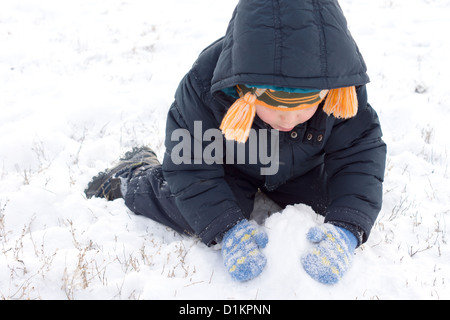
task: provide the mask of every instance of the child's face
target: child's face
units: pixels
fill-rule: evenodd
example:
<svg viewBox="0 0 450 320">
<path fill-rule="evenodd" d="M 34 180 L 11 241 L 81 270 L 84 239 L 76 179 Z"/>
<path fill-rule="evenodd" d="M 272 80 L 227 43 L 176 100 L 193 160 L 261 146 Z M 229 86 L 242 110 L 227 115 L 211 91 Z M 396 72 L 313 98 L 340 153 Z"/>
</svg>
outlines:
<svg viewBox="0 0 450 320">
<path fill-rule="evenodd" d="M 314 115 L 318 108 L 318 104 L 309 108 L 301 110 L 289 111 L 278 110 L 269 108 L 258 104 L 258 101 L 256 101 L 256 113 L 261 120 L 270 125 L 274 129 L 281 131 L 291 131 L 294 127 L 307 121 Z"/>
</svg>

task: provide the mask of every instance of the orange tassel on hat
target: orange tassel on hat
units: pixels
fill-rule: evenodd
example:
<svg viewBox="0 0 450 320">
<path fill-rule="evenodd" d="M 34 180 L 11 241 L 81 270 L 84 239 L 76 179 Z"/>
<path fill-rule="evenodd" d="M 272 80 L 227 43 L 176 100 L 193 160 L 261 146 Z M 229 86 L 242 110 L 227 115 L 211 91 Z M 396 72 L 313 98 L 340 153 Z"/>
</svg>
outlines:
<svg viewBox="0 0 450 320">
<path fill-rule="evenodd" d="M 356 89 L 353 85 L 352 87 L 347 87 L 329 90 L 325 103 L 323 107 L 323 111 L 329 115 L 333 114 L 336 118 L 340 118 L 347 119 L 353 117 L 357 114 L 358 106 L 357 94 L 356 93 Z"/>
<path fill-rule="evenodd" d="M 245 143 L 249 135 L 250 131 L 256 112 L 255 99 L 256 101 L 257 97 L 254 93 L 248 92 L 242 97 L 236 100 L 236 101 L 230 108 L 223 119 L 220 128 L 224 134 L 227 140 L 234 140 L 241 143 Z"/>
</svg>

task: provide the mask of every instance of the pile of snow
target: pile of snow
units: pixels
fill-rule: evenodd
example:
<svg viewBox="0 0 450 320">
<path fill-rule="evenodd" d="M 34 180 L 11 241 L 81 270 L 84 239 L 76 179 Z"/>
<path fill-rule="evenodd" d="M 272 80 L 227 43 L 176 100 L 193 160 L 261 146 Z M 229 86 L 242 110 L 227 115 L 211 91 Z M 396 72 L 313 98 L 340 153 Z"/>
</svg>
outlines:
<svg viewBox="0 0 450 320">
<path fill-rule="evenodd" d="M 219 247 L 209 248 L 194 239 L 182 237 L 154 222 L 131 213 L 121 200 L 86 199 L 83 191 L 89 180 L 133 146 L 148 144 L 162 157 L 166 113 L 178 83 L 203 48 L 223 35 L 237 1 L 209 0 L 113 0 L 109 1 L 1 0 L 0 5 L 0 218 L 0 299 L 450 299 L 450 250 L 447 237 L 450 230 L 450 195 L 448 161 L 450 107 L 448 60 L 450 41 L 443 31 L 450 28 L 450 0 L 372 1 L 340 0 L 351 30 L 367 62 L 372 82 L 369 86 L 369 100 L 379 114 L 388 146 L 388 157 L 384 191 L 384 205 L 368 242 L 357 250 L 352 268 L 338 285 L 326 286 L 315 282 L 302 269 L 299 256 L 311 246 L 305 238 L 307 229 L 324 221 L 307 207 L 299 204 L 278 211 L 264 198 L 259 199 L 255 218 L 268 233 L 270 241 L 264 252 L 269 262 L 261 277 L 245 283 L 233 282 L 223 267 Z M 268 217 L 267 211 L 277 211 Z"/>
</svg>

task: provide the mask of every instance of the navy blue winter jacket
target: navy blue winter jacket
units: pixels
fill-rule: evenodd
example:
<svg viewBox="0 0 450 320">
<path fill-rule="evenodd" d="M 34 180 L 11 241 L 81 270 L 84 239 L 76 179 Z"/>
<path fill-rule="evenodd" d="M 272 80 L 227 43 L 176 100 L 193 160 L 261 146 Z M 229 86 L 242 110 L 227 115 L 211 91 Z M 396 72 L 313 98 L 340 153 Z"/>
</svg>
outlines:
<svg viewBox="0 0 450 320">
<path fill-rule="evenodd" d="M 166 133 L 166 151 L 163 164 L 163 173 L 176 200 L 176 204 L 187 222 L 206 244 L 210 244 L 244 216 L 224 178 L 226 166 L 233 166 L 238 171 L 257 179 L 269 191 L 323 163 L 328 177 L 328 189 L 330 201 L 324 221 L 340 222 L 358 227 L 363 233 L 363 242 L 367 238 L 381 208 L 386 149 L 377 115 L 367 101 L 366 84 L 369 80 L 364 61 L 348 29 L 342 10 L 336 0 L 240 0 L 235 10 L 225 35 L 203 51 L 186 76 L 182 79 L 168 114 Z M 194 158 L 194 148 L 207 148 L 209 141 L 200 141 L 192 146 L 191 163 L 175 163 L 171 155 L 180 140 L 173 141 L 172 133 L 177 129 L 186 129 L 194 138 L 213 128 L 218 128 L 227 110 L 235 100 L 223 92 L 239 84 L 275 86 L 293 88 L 326 89 L 356 86 L 359 106 L 357 115 L 353 118 L 345 120 L 326 115 L 320 107 L 309 121 L 294 128 L 295 134 L 279 131 L 279 171 L 273 175 L 260 175 L 260 168 L 268 166 L 259 162 L 255 164 L 220 163 L 208 163 Z M 253 125 L 254 130 L 268 128 L 257 116 Z M 228 145 L 221 136 L 224 149 Z"/>
</svg>

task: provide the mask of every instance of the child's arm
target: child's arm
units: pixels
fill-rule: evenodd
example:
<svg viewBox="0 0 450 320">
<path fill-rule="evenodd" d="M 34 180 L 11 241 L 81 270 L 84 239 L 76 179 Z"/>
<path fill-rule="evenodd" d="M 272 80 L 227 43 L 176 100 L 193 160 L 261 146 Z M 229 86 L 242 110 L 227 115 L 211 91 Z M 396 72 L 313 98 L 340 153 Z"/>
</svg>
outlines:
<svg viewBox="0 0 450 320">
<path fill-rule="evenodd" d="M 245 218 L 236 201 L 234 194 L 225 180 L 223 166 L 219 163 L 206 164 L 203 160 L 199 159 L 202 155 L 204 147 L 211 142 L 203 143 L 201 137 L 208 128 L 218 128 L 218 124 L 209 108 L 202 100 L 204 88 L 192 70 L 182 81 L 177 91 L 174 102 L 168 113 L 165 144 L 166 148 L 163 165 L 163 172 L 171 191 L 175 196 L 177 206 L 188 223 L 205 244 L 209 245 L 214 241 L 218 241 L 222 235 L 239 221 Z M 191 152 L 187 155 L 188 163 L 182 163 L 173 158 L 172 151 L 180 149 L 180 143 L 190 146 Z M 174 132 L 189 136 L 190 143 L 178 138 L 174 140 L 172 136 Z M 194 147 L 194 141 L 201 144 Z M 196 165 L 196 158 L 201 162 Z M 195 121 L 198 121 L 195 128 Z M 178 155 L 178 151 L 174 153 Z"/>
<path fill-rule="evenodd" d="M 362 242 L 366 241 L 381 208 L 382 196 L 382 186 L 384 175 L 386 155 L 386 145 L 381 138 L 382 134 L 377 114 L 367 103 L 367 95 L 365 85 L 357 89 L 359 106 L 358 115 L 348 120 L 336 120 L 330 137 L 325 147 L 325 166 L 328 176 L 330 204 L 325 221 L 334 223 L 341 226 L 347 224 L 360 229 L 364 232 Z"/>
</svg>

